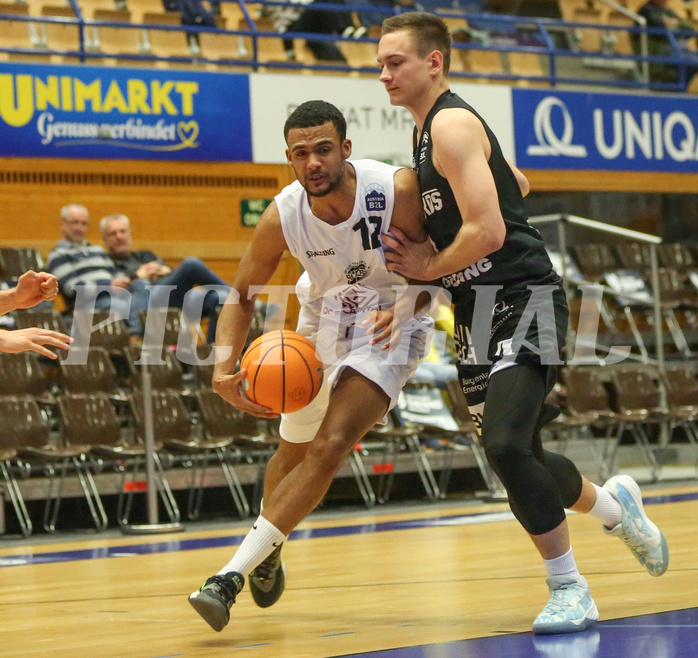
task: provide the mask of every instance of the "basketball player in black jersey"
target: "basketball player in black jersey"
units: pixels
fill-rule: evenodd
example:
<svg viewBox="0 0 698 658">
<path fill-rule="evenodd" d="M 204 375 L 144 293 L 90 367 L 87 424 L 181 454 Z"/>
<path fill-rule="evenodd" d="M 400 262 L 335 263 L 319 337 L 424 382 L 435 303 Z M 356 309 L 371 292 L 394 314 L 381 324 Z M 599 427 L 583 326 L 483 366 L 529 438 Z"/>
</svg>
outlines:
<svg viewBox="0 0 698 658">
<path fill-rule="evenodd" d="M 570 543 L 564 508 L 591 514 L 603 521 L 607 533 L 618 535 L 653 576 L 662 575 L 668 566 L 668 550 L 662 533 L 645 515 L 639 488 L 631 477 L 620 474 L 599 488 L 581 475 L 571 460 L 543 449 L 539 430 L 560 411 L 544 402 L 555 381 L 557 364 L 561 364 L 568 314 L 560 279 L 553 269 L 539 232 L 528 224 L 523 199 L 529 188 L 525 175 L 506 161 L 494 134 L 475 110 L 448 88 L 451 36 L 440 17 L 414 11 L 385 19 L 377 57 L 382 68 L 381 79 L 393 105 L 406 107 L 415 119 L 414 156 L 430 240 L 416 244 L 397 230 L 383 240 L 394 251 L 387 254 L 388 268 L 420 281 L 440 280 L 453 297 L 460 382 L 489 461 L 506 488 L 513 513 L 531 537 L 545 562 L 550 599 L 533 624 L 535 634 L 579 632 L 594 624 L 599 615 L 587 583 L 577 569 Z"/>
</svg>

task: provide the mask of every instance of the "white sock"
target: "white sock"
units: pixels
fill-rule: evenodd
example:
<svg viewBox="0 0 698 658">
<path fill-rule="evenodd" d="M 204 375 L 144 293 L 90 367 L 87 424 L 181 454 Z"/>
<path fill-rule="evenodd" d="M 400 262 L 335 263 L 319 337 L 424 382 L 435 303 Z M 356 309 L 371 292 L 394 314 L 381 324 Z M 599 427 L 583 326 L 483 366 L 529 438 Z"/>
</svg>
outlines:
<svg viewBox="0 0 698 658">
<path fill-rule="evenodd" d="M 548 576 L 567 575 L 580 575 L 580 572 L 578 571 L 574 557 L 572 547 L 564 555 L 548 560 L 544 560 L 544 563 Z"/>
<path fill-rule="evenodd" d="M 238 549 L 230 562 L 219 571 L 217 575 L 222 575 L 232 571 L 242 574 L 245 578 L 279 545 L 287 539 L 285 535 L 266 519 L 260 515 Z"/>
<path fill-rule="evenodd" d="M 611 529 L 621 523 L 621 507 L 617 500 L 605 489 L 594 484 L 597 496 L 596 501 L 589 514 L 602 521 L 607 528 Z"/>
</svg>

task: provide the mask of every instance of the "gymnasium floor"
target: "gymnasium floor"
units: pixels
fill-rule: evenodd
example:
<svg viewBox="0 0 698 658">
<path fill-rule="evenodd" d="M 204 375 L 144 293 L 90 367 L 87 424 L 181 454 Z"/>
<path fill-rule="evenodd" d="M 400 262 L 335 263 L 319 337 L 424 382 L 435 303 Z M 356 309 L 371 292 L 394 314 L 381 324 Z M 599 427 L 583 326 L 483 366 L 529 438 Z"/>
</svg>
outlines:
<svg viewBox="0 0 698 658">
<path fill-rule="evenodd" d="M 430 504 L 403 504 L 345 512 L 317 512 L 293 534 L 284 549 L 289 575 L 287 590 L 277 605 L 267 610 L 258 609 L 245 589 L 231 611 L 231 622 L 222 633 L 215 633 L 191 609 L 185 597 L 228 560 L 251 522 L 188 524 L 184 533 L 128 537 L 116 532 L 55 536 L 38 535 L 29 540 L 0 539 L 0 656 L 127 656 L 135 658 L 168 658 L 196 656 L 396 656 L 401 658 L 506 657 L 513 656 L 673 658 L 698 657 L 698 556 L 694 547 L 698 516 L 698 481 L 685 483 L 643 488 L 649 515 L 665 531 L 671 551 L 670 569 L 662 578 L 651 578 L 618 539 L 604 535 L 597 520 L 574 514 L 569 517 L 576 559 L 590 585 L 603 620 L 591 631 L 566 636 L 532 637 L 529 626 L 547 599 L 543 570 L 532 546 L 503 503 L 482 504 L 470 499 Z"/>
</svg>

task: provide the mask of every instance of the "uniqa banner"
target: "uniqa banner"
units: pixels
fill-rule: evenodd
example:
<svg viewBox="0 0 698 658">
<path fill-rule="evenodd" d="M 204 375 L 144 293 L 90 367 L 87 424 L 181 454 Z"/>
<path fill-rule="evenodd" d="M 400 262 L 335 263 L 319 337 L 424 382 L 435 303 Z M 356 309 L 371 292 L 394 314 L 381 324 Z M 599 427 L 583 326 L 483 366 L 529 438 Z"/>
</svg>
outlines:
<svg viewBox="0 0 698 658">
<path fill-rule="evenodd" d="M 251 161 L 249 82 L 247 75 L 182 71 L 129 69 L 123 68 L 28 65 L 3 63 L 0 67 L 0 155 L 5 156 L 222 161 Z"/>
<path fill-rule="evenodd" d="M 698 100 L 689 96 L 673 96 L 583 93 L 514 89 L 513 94 L 514 123 L 517 166 L 526 168 L 547 169 L 641 171 L 698 173 Z"/>
</svg>

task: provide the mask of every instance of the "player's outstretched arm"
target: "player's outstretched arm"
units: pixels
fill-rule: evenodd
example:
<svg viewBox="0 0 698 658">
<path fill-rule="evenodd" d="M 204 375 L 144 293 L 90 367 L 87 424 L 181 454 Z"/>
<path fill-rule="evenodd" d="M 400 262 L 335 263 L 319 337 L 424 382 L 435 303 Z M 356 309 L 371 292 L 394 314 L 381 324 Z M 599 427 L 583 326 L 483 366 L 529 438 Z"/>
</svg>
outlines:
<svg viewBox="0 0 698 658">
<path fill-rule="evenodd" d="M 237 364 L 245 344 L 254 312 L 254 303 L 256 295 L 250 296 L 250 287 L 255 286 L 263 286 L 267 284 L 276 270 L 283 254 L 287 248 L 276 203 L 272 203 L 265 211 L 241 260 L 237 275 L 218 321 L 216 333 L 216 355 L 222 355 L 221 361 L 215 364 L 212 384 L 217 393 L 235 407 L 256 416 L 269 418 L 277 416 L 266 408 L 249 400 L 241 389 L 241 383 L 245 374 L 244 370 L 236 372 Z"/>
<path fill-rule="evenodd" d="M 56 331 L 35 327 L 25 329 L 12 331 L 0 330 L 0 351 L 8 353 L 17 353 L 27 351 L 33 351 L 52 359 L 57 359 L 57 355 L 46 346 L 67 350 L 73 341 L 71 337 Z"/>
</svg>

